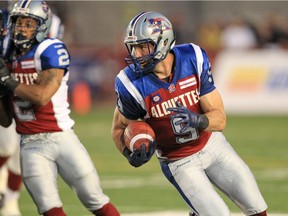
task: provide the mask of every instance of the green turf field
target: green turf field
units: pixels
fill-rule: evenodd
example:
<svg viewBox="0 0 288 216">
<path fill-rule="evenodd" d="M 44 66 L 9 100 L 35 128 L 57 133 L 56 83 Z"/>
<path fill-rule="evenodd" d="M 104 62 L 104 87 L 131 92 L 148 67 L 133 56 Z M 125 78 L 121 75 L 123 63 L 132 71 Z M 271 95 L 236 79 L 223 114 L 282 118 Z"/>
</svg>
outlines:
<svg viewBox="0 0 288 216">
<path fill-rule="evenodd" d="M 168 183 L 162 174 L 156 158 L 153 158 L 150 162 L 139 168 L 134 168 L 130 166 L 124 157 L 120 155 L 113 143 L 110 134 L 110 130 L 112 118 L 113 108 L 108 107 L 97 109 L 90 114 L 85 116 L 78 116 L 72 113 L 72 117 L 76 120 L 75 130 L 81 141 L 86 147 L 90 154 L 95 164 L 99 174 L 104 192 L 110 196 L 113 202 L 122 213 L 133 212 L 141 212 L 161 210 L 188 210 L 188 207 L 184 203 L 173 187 Z M 227 121 L 227 126 L 224 132 L 227 138 L 235 149 L 248 164 L 252 170 L 258 182 L 263 195 L 269 207 L 269 212 L 288 213 L 287 199 L 288 191 L 288 116 L 274 117 L 260 117 L 228 116 Z M 64 204 L 64 208 L 69 216 L 74 216 L 91 215 L 81 204 L 70 189 L 59 178 L 59 189 Z M 20 199 L 20 206 L 23 216 L 37 216 L 36 208 L 25 189 L 23 188 Z M 224 198 L 233 212 L 239 212 L 239 210 L 228 200 Z"/>
</svg>

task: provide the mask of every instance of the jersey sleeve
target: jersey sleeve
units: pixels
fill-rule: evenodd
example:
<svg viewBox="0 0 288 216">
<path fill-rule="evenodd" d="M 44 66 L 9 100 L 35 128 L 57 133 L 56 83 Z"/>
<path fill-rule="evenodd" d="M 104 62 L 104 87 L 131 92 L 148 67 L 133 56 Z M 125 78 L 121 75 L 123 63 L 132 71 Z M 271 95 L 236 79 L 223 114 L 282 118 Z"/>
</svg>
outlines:
<svg viewBox="0 0 288 216">
<path fill-rule="evenodd" d="M 203 70 L 200 77 L 200 83 L 201 81 L 200 90 L 200 96 L 202 96 L 213 91 L 215 88 L 214 81 L 211 70 L 211 66 L 210 62 L 206 53 L 203 49 L 201 49 L 203 56 L 204 61 L 203 62 Z"/>
<path fill-rule="evenodd" d="M 41 43 L 41 44 L 38 48 L 35 55 L 36 58 L 39 58 L 41 65 L 40 64 L 41 70 L 47 70 L 45 69 L 55 68 L 64 69 L 65 73 L 67 71 L 70 64 L 70 56 L 68 51 L 66 47 L 60 40 L 54 39 L 48 39 Z"/>
<path fill-rule="evenodd" d="M 142 118 L 146 115 L 146 111 L 137 100 L 135 97 L 133 97 L 127 88 L 119 78 L 120 77 L 116 77 L 115 82 L 115 91 L 117 95 L 117 106 L 119 111 L 128 119 L 132 120 L 136 120 L 140 118 Z"/>
</svg>

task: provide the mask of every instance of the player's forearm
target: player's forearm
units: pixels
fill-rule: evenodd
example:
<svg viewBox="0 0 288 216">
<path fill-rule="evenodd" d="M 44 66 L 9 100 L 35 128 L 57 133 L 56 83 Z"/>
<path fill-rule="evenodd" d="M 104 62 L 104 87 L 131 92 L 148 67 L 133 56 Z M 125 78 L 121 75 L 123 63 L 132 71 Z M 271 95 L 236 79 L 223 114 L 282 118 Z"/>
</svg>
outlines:
<svg viewBox="0 0 288 216">
<path fill-rule="evenodd" d="M 200 101 L 201 107 L 204 112 L 204 113 L 208 118 L 209 122 L 208 127 L 204 130 L 209 131 L 223 131 L 226 125 L 226 115 L 224 110 L 224 106 L 222 100 L 222 99 L 218 91 L 215 89 L 214 91 L 201 97 Z"/>
<path fill-rule="evenodd" d="M 36 105 L 43 106 L 47 104 L 51 99 L 51 94 L 46 90 L 42 87 L 38 85 L 33 85 L 19 84 L 15 90 L 16 91 L 14 91 L 17 96 L 24 100 L 26 100 Z"/>
<path fill-rule="evenodd" d="M 123 152 L 125 148 L 125 146 L 123 140 L 123 134 L 124 130 L 118 129 L 113 128 L 112 131 L 112 137 L 115 144 L 118 150 L 123 154 Z"/>
<path fill-rule="evenodd" d="M 204 130 L 209 131 L 223 131 L 226 126 L 226 115 L 224 111 L 220 110 L 214 110 L 204 114 L 208 117 L 209 121 L 208 127 Z"/>
<path fill-rule="evenodd" d="M 114 115 L 112 125 L 111 134 L 114 142 L 118 150 L 123 154 L 124 149 L 126 148 L 123 138 L 124 131 L 126 127 L 128 124 L 127 119 L 118 111 L 117 106 L 114 111 Z"/>
</svg>

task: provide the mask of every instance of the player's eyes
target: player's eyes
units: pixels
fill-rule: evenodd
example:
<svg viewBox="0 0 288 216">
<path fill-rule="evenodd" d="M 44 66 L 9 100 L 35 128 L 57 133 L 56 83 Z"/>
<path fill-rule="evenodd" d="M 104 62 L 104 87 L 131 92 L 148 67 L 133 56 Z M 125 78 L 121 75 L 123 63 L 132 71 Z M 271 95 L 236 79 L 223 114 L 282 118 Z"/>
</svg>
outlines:
<svg viewBox="0 0 288 216">
<path fill-rule="evenodd" d="M 14 27 L 18 28 L 31 29 L 35 29 L 35 26 L 30 24 L 16 24 L 16 26 Z"/>
<path fill-rule="evenodd" d="M 148 45 L 146 44 L 140 44 L 139 47 L 141 49 L 147 49 L 148 47 Z"/>
</svg>

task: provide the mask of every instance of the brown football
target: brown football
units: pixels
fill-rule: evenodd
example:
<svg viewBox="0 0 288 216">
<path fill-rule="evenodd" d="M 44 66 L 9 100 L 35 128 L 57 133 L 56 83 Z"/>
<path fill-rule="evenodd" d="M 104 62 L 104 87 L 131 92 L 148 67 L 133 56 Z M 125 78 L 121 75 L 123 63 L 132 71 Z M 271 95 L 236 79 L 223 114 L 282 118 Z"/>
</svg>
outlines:
<svg viewBox="0 0 288 216">
<path fill-rule="evenodd" d="M 141 121 L 134 121 L 130 123 L 129 123 L 124 132 L 124 141 L 127 148 L 131 151 L 135 150 L 136 149 L 140 149 L 142 144 L 145 144 L 146 146 L 146 151 L 148 151 L 150 142 L 155 140 L 155 134 L 153 130 L 150 125 L 145 122 Z"/>
</svg>

